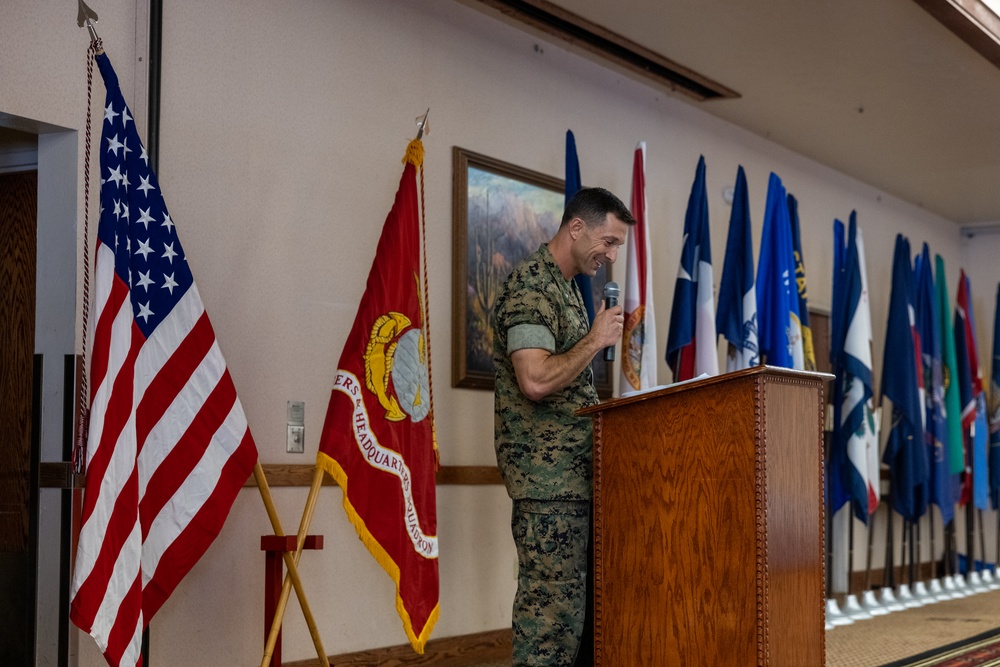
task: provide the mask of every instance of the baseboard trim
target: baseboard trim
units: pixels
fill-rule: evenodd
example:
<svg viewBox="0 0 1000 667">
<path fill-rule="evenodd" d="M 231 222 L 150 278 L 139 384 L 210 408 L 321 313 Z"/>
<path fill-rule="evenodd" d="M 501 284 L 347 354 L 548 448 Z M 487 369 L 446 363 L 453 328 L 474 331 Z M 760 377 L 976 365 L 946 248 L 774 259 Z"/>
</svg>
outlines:
<svg viewBox="0 0 1000 667">
<path fill-rule="evenodd" d="M 510 628 L 427 641 L 423 655 L 417 655 L 409 644 L 374 649 L 358 652 L 329 656 L 330 667 L 376 667 L 382 665 L 391 665 L 395 667 L 421 666 L 446 667 L 470 667 L 493 661 L 509 660 L 512 653 L 512 632 Z M 320 660 L 315 659 L 283 663 L 283 667 L 320 667 Z"/>
</svg>

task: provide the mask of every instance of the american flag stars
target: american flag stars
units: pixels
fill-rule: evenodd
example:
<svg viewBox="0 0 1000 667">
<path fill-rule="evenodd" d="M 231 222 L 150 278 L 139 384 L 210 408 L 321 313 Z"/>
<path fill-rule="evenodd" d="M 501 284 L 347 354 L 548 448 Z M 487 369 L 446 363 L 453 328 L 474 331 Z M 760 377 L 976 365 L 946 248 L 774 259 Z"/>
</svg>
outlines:
<svg viewBox="0 0 1000 667">
<path fill-rule="evenodd" d="M 102 184 L 101 197 L 102 211 L 99 235 L 104 243 L 115 250 L 117 271 L 125 283 L 136 288 L 130 293 L 137 322 L 146 335 L 166 317 L 193 282 L 183 252 L 174 230 L 174 224 L 167 210 L 154 173 L 150 170 L 148 156 L 138 136 L 126 105 L 117 106 L 113 100 L 104 110 L 104 133 L 106 150 L 102 151 Z"/>
</svg>

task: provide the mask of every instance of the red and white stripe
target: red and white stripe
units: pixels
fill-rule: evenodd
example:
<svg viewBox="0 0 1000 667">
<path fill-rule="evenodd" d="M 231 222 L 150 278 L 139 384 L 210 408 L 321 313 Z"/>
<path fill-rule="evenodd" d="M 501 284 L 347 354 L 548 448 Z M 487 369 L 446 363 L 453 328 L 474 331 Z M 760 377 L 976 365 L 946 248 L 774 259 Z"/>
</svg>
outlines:
<svg viewBox="0 0 1000 667">
<path fill-rule="evenodd" d="M 90 381 L 92 387 L 86 483 L 74 577 L 71 616 L 74 622 L 93 636 L 111 665 L 141 665 L 140 645 L 142 629 L 219 533 L 237 494 L 256 463 L 257 453 L 245 416 L 196 287 L 192 285 L 147 341 L 135 323 L 128 286 L 115 272 L 113 250 L 98 244 L 95 275 L 95 320 Z"/>
</svg>

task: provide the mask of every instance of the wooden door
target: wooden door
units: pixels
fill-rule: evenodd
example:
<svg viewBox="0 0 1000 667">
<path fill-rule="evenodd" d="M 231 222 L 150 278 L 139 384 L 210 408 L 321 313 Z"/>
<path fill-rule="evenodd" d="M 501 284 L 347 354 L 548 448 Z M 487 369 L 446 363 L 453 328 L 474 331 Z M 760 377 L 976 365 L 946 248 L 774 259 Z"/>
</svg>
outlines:
<svg viewBox="0 0 1000 667">
<path fill-rule="evenodd" d="M 37 173 L 33 171 L 0 175 L 0 628 L 0 654 L 4 665 L 32 665 L 34 656 L 35 596 L 35 548 L 32 534 L 33 498 L 37 498 L 32 477 L 32 425 L 33 405 L 37 184 Z"/>
</svg>

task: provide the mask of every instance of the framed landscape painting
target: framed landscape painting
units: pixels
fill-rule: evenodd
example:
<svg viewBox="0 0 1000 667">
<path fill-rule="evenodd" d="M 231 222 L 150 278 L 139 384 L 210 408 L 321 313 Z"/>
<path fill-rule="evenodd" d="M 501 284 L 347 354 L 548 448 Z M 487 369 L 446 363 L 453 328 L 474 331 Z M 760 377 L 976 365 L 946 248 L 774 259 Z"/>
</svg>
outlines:
<svg viewBox="0 0 1000 667">
<path fill-rule="evenodd" d="M 552 238 L 558 229 L 564 208 L 564 182 L 559 179 L 454 146 L 453 153 L 453 386 L 492 389 L 494 385 L 492 312 L 498 291 L 515 265 Z M 599 357 L 594 361 L 595 383 L 601 396 L 608 397 L 611 393 L 611 364 Z M 609 277 L 605 266 L 592 281 L 595 305 L 603 300 L 603 287 Z"/>
</svg>

